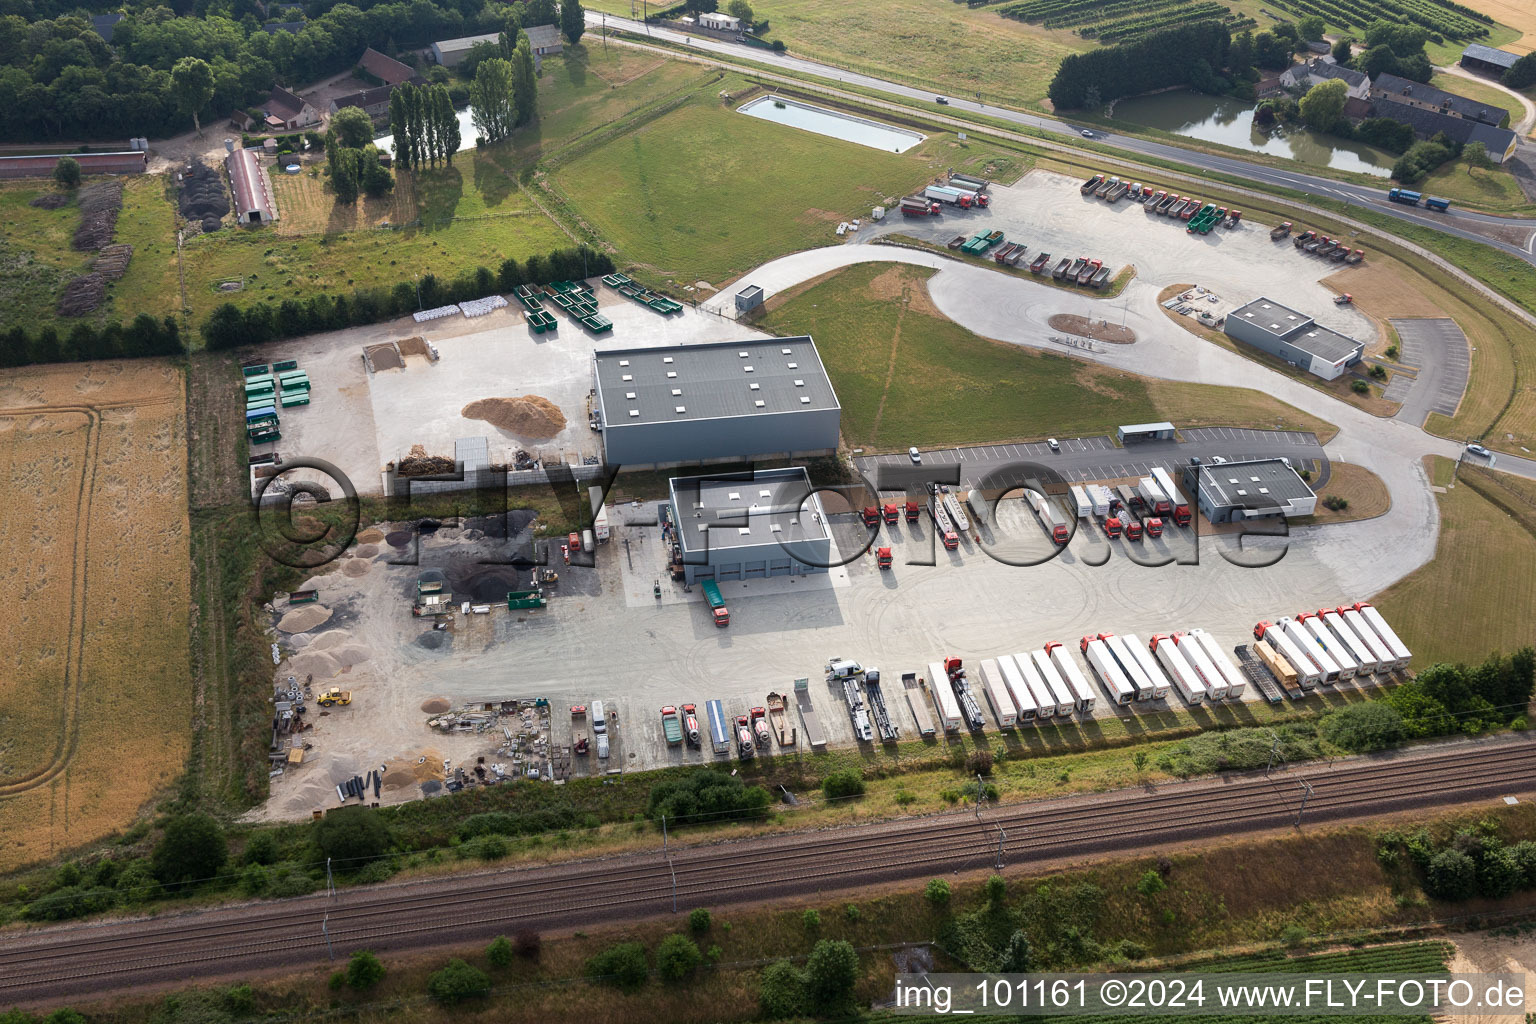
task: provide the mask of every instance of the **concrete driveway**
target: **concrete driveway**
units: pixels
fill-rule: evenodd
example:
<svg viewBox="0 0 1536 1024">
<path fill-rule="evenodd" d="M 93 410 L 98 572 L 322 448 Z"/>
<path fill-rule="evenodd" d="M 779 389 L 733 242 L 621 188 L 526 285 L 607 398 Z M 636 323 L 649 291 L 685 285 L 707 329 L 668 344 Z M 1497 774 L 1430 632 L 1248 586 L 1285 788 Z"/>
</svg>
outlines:
<svg viewBox="0 0 1536 1024">
<path fill-rule="evenodd" d="M 1466 336 L 1450 318 L 1427 318 L 1422 319 L 1393 319 L 1389 321 L 1398 334 L 1401 347 L 1400 362 L 1417 369 L 1417 374 L 1399 400 L 1403 403 L 1395 418 L 1423 427 L 1430 411 L 1453 417 L 1466 389 L 1470 372 L 1470 351 Z"/>
</svg>

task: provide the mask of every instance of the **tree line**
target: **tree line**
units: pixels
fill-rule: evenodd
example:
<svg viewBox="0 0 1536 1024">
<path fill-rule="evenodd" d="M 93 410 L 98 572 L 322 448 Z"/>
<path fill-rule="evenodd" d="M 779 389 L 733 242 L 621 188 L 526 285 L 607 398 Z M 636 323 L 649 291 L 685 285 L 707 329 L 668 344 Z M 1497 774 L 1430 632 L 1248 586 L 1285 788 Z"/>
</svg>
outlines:
<svg viewBox="0 0 1536 1024">
<path fill-rule="evenodd" d="M 1047 92 L 1057 110 L 1096 107 L 1111 100 L 1173 86 L 1190 85 L 1198 74 L 1212 75 L 1214 69 L 1225 68 L 1231 40 L 1230 32 L 1220 21 L 1198 21 L 1190 24 L 1153 32 L 1130 43 L 1069 55 L 1061 62 Z"/>
<path fill-rule="evenodd" d="M 485 143 L 494 143 L 509 137 L 515 129 L 530 122 L 536 112 L 537 98 L 537 84 L 530 42 L 525 32 L 515 33 L 515 41 L 506 33 L 502 33 L 497 46 L 498 56 L 480 60 L 475 70 L 470 92 L 472 121 Z"/>
<path fill-rule="evenodd" d="M 509 257 L 495 272 L 483 266 L 446 280 L 428 272 L 415 281 L 402 281 L 391 287 L 360 287 L 347 294 L 311 296 L 308 300 L 289 299 L 277 304 L 261 302 L 242 308 L 232 303 L 221 304 L 198 329 L 209 350 L 222 350 L 317 332 L 370 324 L 425 309 L 510 291 L 521 284 L 540 284 L 613 273 L 615 267 L 607 254 L 582 246 L 528 257 L 523 263 Z"/>
<path fill-rule="evenodd" d="M 420 88 L 407 83 L 395 89 L 391 94 L 389 116 L 393 142 L 395 166 L 407 170 L 424 166 L 436 166 L 440 159 L 450 165 L 462 141 L 459 122 L 447 88 L 441 84 Z"/>
<path fill-rule="evenodd" d="M 178 324 L 174 318 L 157 319 L 147 314 L 140 314 L 129 324 L 111 323 L 101 326 L 78 322 L 62 337 L 56 328 L 48 326 L 32 334 L 18 325 L 0 335 L 0 367 L 16 367 L 29 365 L 120 358 L 135 358 L 183 354 L 185 350 Z"/>
</svg>

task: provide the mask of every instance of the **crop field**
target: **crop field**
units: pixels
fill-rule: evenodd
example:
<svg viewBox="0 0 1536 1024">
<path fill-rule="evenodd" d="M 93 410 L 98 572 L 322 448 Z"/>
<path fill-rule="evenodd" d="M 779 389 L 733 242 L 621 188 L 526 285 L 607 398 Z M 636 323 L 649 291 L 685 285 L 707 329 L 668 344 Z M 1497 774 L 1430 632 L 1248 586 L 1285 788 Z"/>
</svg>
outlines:
<svg viewBox="0 0 1536 1024">
<path fill-rule="evenodd" d="M 1536 48 L 1536 8 L 1526 0 L 1466 0 L 1467 5 L 1493 18 L 1502 25 L 1513 29 L 1513 36 L 1497 45 L 1516 53 L 1526 53 Z"/>
<path fill-rule="evenodd" d="M 144 803 L 179 774 L 189 746 L 191 693 L 188 681 L 188 604 L 189 586 L 185 405 L 181 372 L 167 362 L 144 360 L 9 371 L 0 377 L 0 484 L 5 489 L 3 568 L 17 591 L 8 627 L 11 638 L 0 674 L 0 872 L 126 828 Z"/>
<path fill-rule="evenodd" d="M 818 244 L 831 244 L 838 222 L 868 215 L 871 206 L 891 200 L 927 181 L 950 164 L 953 136 L 937 134 L 904 155 L 892 154 L 763 121 L 727 108 L 709 92 L 689 102 L 558 167 L 550 177 L 567 202 L 619 249 L 622 257 L 658 275 L 689 284 L 702 279 L 717 286 L 773 257 Z"/>
<path fill-rule="evenodd" d="M 1187 425 L 1275 425 L 1332 435 L 1333 427 L 1258 392 L 1143 378 L 1093 364 L 981 338 L 942 316 L 928 298 L 926 282 L 932 270 L 902 265 L 864 264 L 836 271 L 794 294 L 768 313 L 762 327 L 780 334 L 813 334 L 843 406 L 843 434 L 848 444 L 884 449 L 1069 435 L 1101 430 L 1104 402 L 1113 402 L 1120 419 L 1174 420 Z"/>
<path fill-rule="evenodd" d="M 1222 19 L 1234 32 L 1256 25 L 1255 19 L 1244 14 L 1234 14 L 1231 7 L 1215 0 L 1056 0 L 1012 0 L 990 9 L 1002 16 L 1040 25 L 1048 29 L 1069 29 L 1086 39 L 1095 39 L 1106 44 L 1123 42 L 1151 32 L 1200 19 Z"/>
<path fill-rule="evenodd" d="M 1536 484 L 1483 469 L 1462 466 L 1453 487 L 1438 496 L 1442 527 L 1434 559 L 1372 600 L 1399 631 L 1421 665 L 1441 661 L 1477 662 L 1496 649 L 1506 652 L 1531 642 L 1529 624 L 1536 611 L 1536 576 L 1529 571 L 1536 562 Z M 1457 629 L 1445 628 L 1446 609 L 1456 609 Z M 1436 483 L 1446 483 L 1450 475 L 1438 470 Z M 1445 460 L 1436 460 L 1442 468 L 1451 465 Z"/>
</svg>

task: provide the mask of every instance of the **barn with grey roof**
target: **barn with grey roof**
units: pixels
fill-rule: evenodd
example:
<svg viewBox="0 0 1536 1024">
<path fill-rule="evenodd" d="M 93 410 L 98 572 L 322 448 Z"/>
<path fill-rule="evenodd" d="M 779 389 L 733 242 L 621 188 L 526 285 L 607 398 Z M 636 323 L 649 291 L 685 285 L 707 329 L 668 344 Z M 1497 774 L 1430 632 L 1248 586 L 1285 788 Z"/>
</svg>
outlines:
<svg viewBox="0 0 1536 1024">
<path fill-rule="evenodd" d="M 805 336 L 750 341 L 597 351 L 593 361 L 595 409 L 608 465 L 639 468 L 773 456 L 795 457 L 828 454 L 838 446 L 841 408 L 812 338 Z"/>
</svg>

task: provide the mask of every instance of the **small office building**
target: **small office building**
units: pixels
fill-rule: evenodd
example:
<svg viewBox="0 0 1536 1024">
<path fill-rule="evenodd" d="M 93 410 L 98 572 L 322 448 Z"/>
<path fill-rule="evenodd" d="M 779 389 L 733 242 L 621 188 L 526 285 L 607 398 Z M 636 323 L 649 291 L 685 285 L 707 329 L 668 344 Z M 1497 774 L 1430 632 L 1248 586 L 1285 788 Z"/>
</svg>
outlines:
<svg viewBox="0 0 1536 1024">
<path fill-rule="evenodd" d="M 1224 333 L 1327 380 L 1335 379 L 1349 367 L 1361 361 L 1364 344 L 1317 324 L 1311 317 L 1262 296 L 1226 314 Z"/>
<path fill-rule="evenodd" d="M 800 466 L 744 474 L 675 478 L 669 482 L 671 517 L 677 536 L 669 539 L 681 549 L 685 580 L 690 585 L 705 577 L 723 581 L 828 572 L 833 545 L 818 495 L 813 493 L 807 472 Z"/>
<path fill-rule="evenodd" d="M 1163 421 L 1151 423 L 1122 425 L 1117 428 L 1117 439 L 1122 446 L 1136 442 L 1160 440 L 1173 440 L 1176 436 L 1176 427 L 1170 422 Z"/>
<path fill-rule="evenodd" d="M 1213 524 L 1217 524 L 1265 518 L 1307 516 L 1315 511 L 1316 495 L 1285 458 L 1274 458 L 1239 462 L 1193 464 L 1185 468 L 1183 484 L 1188 492 L 1196 495 L 1200 512 Z"/>
</svg>

